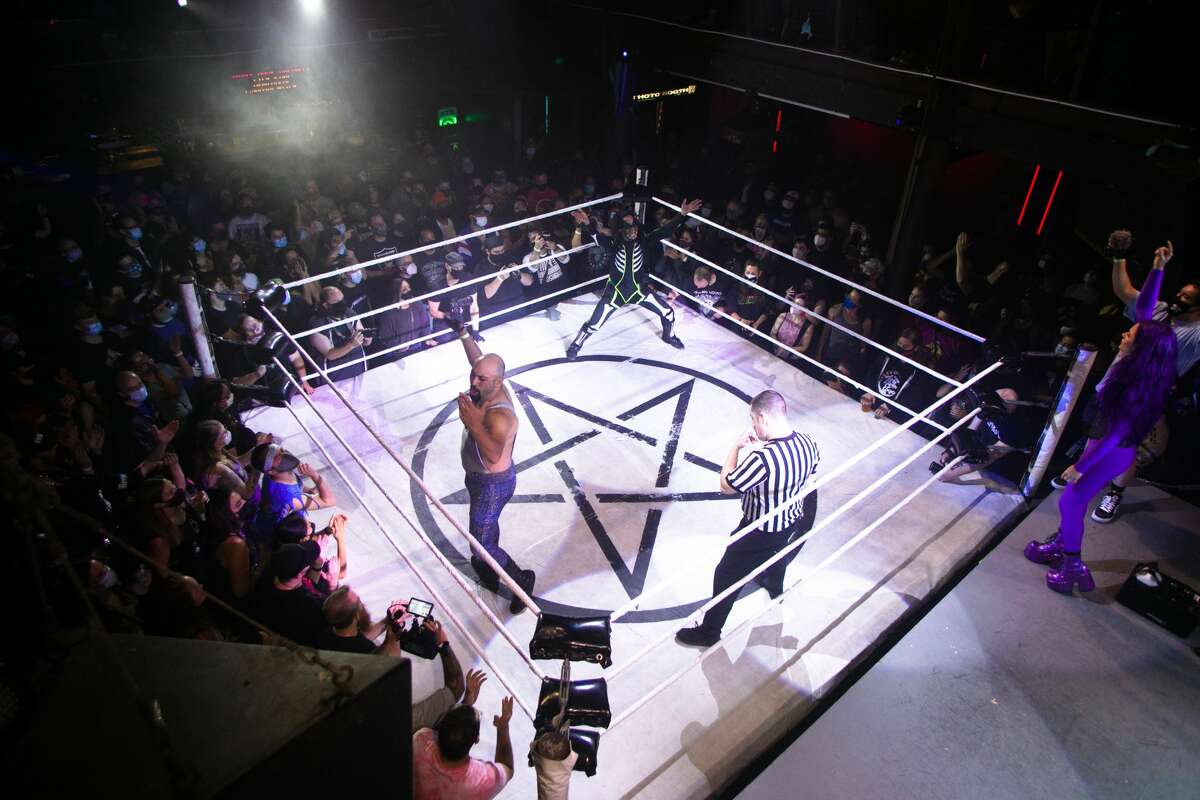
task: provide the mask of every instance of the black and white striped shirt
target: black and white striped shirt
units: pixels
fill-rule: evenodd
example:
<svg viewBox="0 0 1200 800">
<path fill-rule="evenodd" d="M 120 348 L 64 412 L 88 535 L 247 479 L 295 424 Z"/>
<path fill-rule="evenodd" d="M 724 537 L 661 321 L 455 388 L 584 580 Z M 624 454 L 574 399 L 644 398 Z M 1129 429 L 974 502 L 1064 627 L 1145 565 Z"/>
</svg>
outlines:
<svg viewBox="0 0 1200 800">
<path fill-rule="evenodd" d="M 770 440 L 747 457 L 726 476 L 726 483 L 742 494 L 743 517 L 747 521 L 753 521 L 798 495 L 805 483 L 816 470 L 821 455 L 815 442 L 809 435 L 793 432 L 787 436 Z M 760 529 L 767 532 L 783 531 L 793 525 L 801 516 L 804 503 L 798 502 L 762 523 Z"/>
</svg>

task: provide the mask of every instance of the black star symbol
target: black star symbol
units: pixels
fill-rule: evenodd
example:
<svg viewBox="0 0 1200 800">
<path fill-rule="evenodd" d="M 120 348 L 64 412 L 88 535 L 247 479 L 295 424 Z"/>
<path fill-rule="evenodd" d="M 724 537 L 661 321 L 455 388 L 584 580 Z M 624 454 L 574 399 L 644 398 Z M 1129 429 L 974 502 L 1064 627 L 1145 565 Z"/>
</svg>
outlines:
<svg viewBox="0 0 1200 800">
<path fill-rule="evenodd" d="M 679 448 L 679 439 L 695 383 L 694 377 L 617 415 L 616 420 L 609 420 L 510 380 L 509 384 L 525 412 L 535 433 L 546 449 L 514 465 L 517 474 L 551 459 L 594 538 L 626 592 L 631 599 L 642 593 L 662 515 L 662 508 L 651 508 L 647 512 L 637 555 L 632 570 L 628 568 L 567 461 L 560 456 L 607 430 L 653 448 L 659 447 L 660 439 L 620 424 L 673 399 L 675 406 L 669 429 L 663 439 L 662 456 L 655 483 L 656 490 L 668 487 Z M 660 491 L 641 493 L 597 493 L 594 498 L 600 503 L 641 503 L 692 502 L 737 499 L 718 491 L 702 492 L 673 492 Z M 595 426 L 556 444 L 532 401 L 533 399 L 579 418 Z M 567 498 L 562 494 L 515 494 L 510 503 L 564 503 Z M 720 473 L 720 466 L 690 452 L 683 452 L 683 460 L 715 473 Z M 464 488 L 441 499 L 445 504 L 469 504 L 467 492 Z"/>
</svg>

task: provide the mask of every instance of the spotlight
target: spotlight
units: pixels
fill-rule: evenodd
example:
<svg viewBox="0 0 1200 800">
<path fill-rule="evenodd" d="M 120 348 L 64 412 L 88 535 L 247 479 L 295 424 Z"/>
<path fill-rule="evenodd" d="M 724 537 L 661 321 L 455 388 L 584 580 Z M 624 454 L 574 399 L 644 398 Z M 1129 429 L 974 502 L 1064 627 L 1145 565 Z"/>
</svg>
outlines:
<svg viewBox="0 0 1200 800">
<path fill-rule="evenodd" d="M 188 4 L 188 0 L 177 0 L 177 5 L 182 8 L 187 6 Z"/>
<path fill-rule="evenodd" d="M 306 16 L 317 16 L 323 13 L 324 9 L 324 5 L 323 0 L 299 0 L 300 7 Z"/>
<path fill-rule="evenodd" d="M 621 53 L 621 57 L 624 59 L 628 58 L 628 50 L 626 49 L 622 49 Z"/>
</svg>

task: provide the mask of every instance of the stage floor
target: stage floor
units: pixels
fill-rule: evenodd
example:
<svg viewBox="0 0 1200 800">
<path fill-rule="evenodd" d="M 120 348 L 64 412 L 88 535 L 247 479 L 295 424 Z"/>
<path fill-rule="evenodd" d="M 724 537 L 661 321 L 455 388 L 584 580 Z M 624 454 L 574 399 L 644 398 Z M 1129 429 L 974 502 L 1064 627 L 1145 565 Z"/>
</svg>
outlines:
<svg viewBox="0 0 1200 800">
<path fill-rule="evenodd" d="M 1021 556 L 1025 543 L 1056 529 L 1058 493 L 1050 495 L 921 621 L 737 797 L 741 800 L 769 800 L 789 796 L 788 788 L 803 784 L 805 800 L 892 798 L 1023 800 L 1030 797 L 1183 800 L 1197 797 L 1200 771 L 1195 755 L 1200 749 L 1200 663 L 1190 648 L 1200 642 L 1200 632 L 1186 642 L 1114 601 L 1118 590 L 1139 561 L 1158 561 L 1163 572 L 1192 586 L 1200 585 L 1200 555 L 1196 546 L 1200 509 L 1151 486 L 1128 488 L 1118 520 L 1105 526 L 1088 521 L 1082 551 L 1098 583 L 1095 592 L 1068 598 L 1044 589 L 1045 568 L 1029 563 Z"/>
<path fill-rule="evenodd" d="M 502 516 L 502 544 L 522 566 L 538 571 L 535 595 L 547 611 L 614 609 L 667 578 L 686 572 L 686 578 L 613 627 L 613 668 L 679 622 L 710 595 L 712 571 L 740 515 L 737 500 L 719 495 L 716 472 L 733 440 L 748 426 L 747 399 L 768 386 L 785 395 L 795 429 L 811 434 L 820 446 L 822 474 L 872 444 L 895 426 L 862 413 L 857 404 L 686 308 L 678 310 L 677 332 L 688 347 L 678 352 L 660 341 L 657 318 L 638 308 L 621 311 L 591 340 L 573 364 L 563 357 L 565 345 L 592 309 L 594 294 L 561 305 L 561 321 L 531 316 L 485 332 L 484 350 L 506 358 L 521 425 L 514 456 L 519 468 L 517 494 Z M 705 798 L 799 720 L 910 606 L 918 603 L 979 546 L 1019 501 L 981 489 L 935 484 L 885 524 L 788 595 L 786 602 L 742 630 L 733 641 L 602 739 L 596 777 L 574 776 L 573 797 Z M 291 405 L 324 444 L 388 529 L 376 527 L 285 408 L 253 411 L 251 426 L 281 435 L 287 448 L 323 471 L 338 495 L 338 508 L 314 515 L 319 523 L 335 512 L 349 514 L 349 581 L 376 617 L 394 600 L 424 593 L 396 552 L 403 547 L 485 646 L 489 656 L 533 708 L 540 681 L 467 597 L 301 399 Z M 465 525 L 466 508 L 458 454 L 461 432 L 454 401 L 467 387 L 468 364 L 458 343 L 435 348 L 366 374 L 355 405 Z M 473 581 L 466 544 L 427 502 L 406 475 L 326 387 L 313 400 L 427 534 Z M 924 456 L 808 543 L 787 571 L 794 581 L 929 477 Z M 608 684 L 614 716 L 699 655 L 698 651 L 669 643 Z M 818 521 L 925 442 L 906 431 L 820 493 Z M 533 727 L 517 708 L 512 727 L 519 769 L 506 797 L 534 797 L 534 774 L 523 764 Z M 475 588 L 525 647 L 533 633 L 533 614 L 509 615 L 506 601 Z M 768 596 L 744 591 L 726 630 L 761 611 Z M 441 679 L 437 664 L 417 660 L 413 694 L 420 697 Z M 479 703 L 486 721 L 498 709 L 502 686 L 492 678 Z M 475 754 L 491 757 L 494 727 L 486 723 Z M 575 664 L 573 678 L 604 674 L 597 666 Z M 463 662 L 480 663 L 461 643 Z M 545 672 L 557 675 L 558 662 L 542 662 Z"/>
</svg>

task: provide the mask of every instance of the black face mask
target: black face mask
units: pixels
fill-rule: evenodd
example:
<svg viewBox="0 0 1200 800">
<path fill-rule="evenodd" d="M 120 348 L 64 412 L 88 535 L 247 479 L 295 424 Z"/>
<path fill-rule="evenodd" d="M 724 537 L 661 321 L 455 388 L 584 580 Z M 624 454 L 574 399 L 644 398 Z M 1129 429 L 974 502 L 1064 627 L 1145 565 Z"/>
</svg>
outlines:
<svg viewBox="0 0 1200 800">
<path fill-rule="evenodd" d="M 177 507 L 183 504 L 186 499 L 186 495 L 183 489 L 176 487 L 175 492 L 171 499 L 167 503 L 167 507 Z"/>
<path fill-rule="evenodd" d="M 345 301 L 339 301 L 339 302 L 329 305 L 328 310 L 330 316 L 337 317 L 341 317 L 345 315 L 347 308 Z"/>
<path fill-rule="evenodd" d="M 291 472 L 298 468 L 299 464 L 298 458 L 291 454 L 286 452 L 279 455 L 279 462 L 272 471 L 277 472 Z"/>
</svg>

